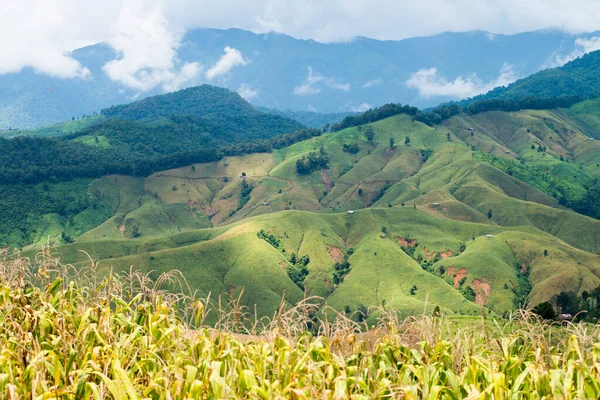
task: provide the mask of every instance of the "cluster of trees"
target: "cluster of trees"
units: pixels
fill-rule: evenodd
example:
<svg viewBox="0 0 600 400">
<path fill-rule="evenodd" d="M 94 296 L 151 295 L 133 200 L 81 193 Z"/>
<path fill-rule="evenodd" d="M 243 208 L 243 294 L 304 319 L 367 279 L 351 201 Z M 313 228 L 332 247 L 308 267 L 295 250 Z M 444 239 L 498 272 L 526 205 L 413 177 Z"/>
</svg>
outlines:
<svg viewBox="0 0 600 400">
<path fill-rule="evenodd" d="M 557 318 L 559 314 L 569 314 L 579 320 L 591 322 L 597 322 L 600 318 L 600 286 L 590 291 L 584 290 L 580 294 L 570 291 L 564 291 L 554 296 L 551 301 L 538 304 L 533 308 L 533 312 L 548 320 L 553 320 Z"/>
<path fill-rule="evenodd" d="M 317 152 L 310 152 L 308 156 L 304 156 L 296 162 L 296 172 L 300 175 L 307 175 L 313 172 L 313 171 L 325 169 L 327 168 L 329 159 L 323 147 Z"/>
<path fill-rule="evenodd" d="M 351 154 L 355 154 L 359 152 L 360 151 L 359 147 L 357 143 L 346 144 L 344 143 L 342 147 L 343 151 Z"/>
<path fill-rule="evenodd" d="M 309 273 L 308 266 L 310 262 L 310 257 L 306 255 L 299 257 L 293 252 L 288 258 L 289 264 L 286 268 L 287 273 L 290 278 L 300 289 L 304 290 L 304 282 Z M 257 233 L 257 237 L 266 241 L 272 246 L 285 254 L 285 250 L 281 241 L 278 237 L 262 229 Z"/>
<path fill-rule="evenodd" d="M 309 273 L 308 265 L 310 261 L 309 255 L 305 255 L 301 257 L 297 257 L 295 253 L 292 253 L 289 258 L 289 264 L 286 269 L 287 273 L 290 278 L 300 289 L 304 290 L 304 282 Z"/>
<path fill-rule="evenodd" d="M 273 234 L 268 232 L 262 229 L 258 232 L 257 233 L 257 237 L 266 241 L 271 245 L 277 249 L 282 250 L 282 245 L 281 241 L 278 237 Z"/>
<path fill-rule="evenodd" d="M 350 247 L 347 251 L 342 261 L 334 263 L 334 270 L 332 276 L 333 281 L 334 285 L 338 285 L 343 281 L 345 277 L 351 271 L 351 266 L 349 261 L 349 257 L 354 253 L 354 249 Z"/>
</svg>

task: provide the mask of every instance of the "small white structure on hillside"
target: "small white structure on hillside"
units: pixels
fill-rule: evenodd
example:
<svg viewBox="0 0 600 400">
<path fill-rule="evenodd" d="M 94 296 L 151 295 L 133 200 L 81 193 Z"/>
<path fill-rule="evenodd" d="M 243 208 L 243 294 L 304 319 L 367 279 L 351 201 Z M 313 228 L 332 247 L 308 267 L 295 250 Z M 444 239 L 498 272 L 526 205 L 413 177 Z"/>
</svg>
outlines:
<svg viewBox="0 0 600 400">
<path fill-rule="evenodd" d="M 347 213 L 351 215 L 355 213 L 354 212 L 353 210 L 349 210 Z"/>
<path fill-rule="evenodd" d="M 493 235 L 489 234 L 484 236 L 486 236 L 486 238 L 493 238 Z"/>
</svg>

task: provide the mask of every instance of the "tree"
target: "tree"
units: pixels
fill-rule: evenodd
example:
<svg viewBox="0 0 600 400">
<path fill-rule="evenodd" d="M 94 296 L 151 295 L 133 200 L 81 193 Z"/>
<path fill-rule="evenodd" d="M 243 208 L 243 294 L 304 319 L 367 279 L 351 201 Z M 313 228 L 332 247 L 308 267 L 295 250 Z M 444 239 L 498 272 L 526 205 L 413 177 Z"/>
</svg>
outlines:
<svg viewBox="0 0 600 400">
<path fill-rule="evenodd" d="M 546 320 L 554 320 L 556 317 L 556 312 L 554 308 L 550 302 L 544 302 L 539 304 L 532 309 L 533 312 L 538 315 L 542 318 Z"/>
<path fill-rule="evenodd" d="M 365 130 L 365 135 L 368 141 L 371 142 L 373 141 L 375 132 L 371 125 L 368 125 Z"/>
<path fill-rule="evenodd" d="M 557 307 L 559 307 L 562 313 L 574 314 L 579 311 L 577 302 L 578 304 L 577 294 L 573 292 L 567 292 L 563 291 L 557 295 L 556 300 Z"/>
<path fill-rule="evenodd" d="M 357 309 L 358 313 L 358 322 L 363 322 L 368 318 L 369 314 L 368 308 L 361 303 L 358 307 Z"/>
<path fill-rule="evenodd" d="M 488 219 L 491 219 L 493 215 L 493 213 L 491 209 L 490 208 L 487 214 Z"/>
<path fill-rule="evenodd" d="M 393 137 L 390 137 L 389 140 L 389 145 L 390 149 L 394 149 L 395 145 L 395 141 Z"/>
<path fill-rule="evenodd" d="M 242 172 L 241 176 L 245 178 L 247 175 L 245 172 Z"/>
<path fill-rule="evenodd" d="M 411 137 L 407 136 L 406 135 L 404 143 L 405 145 L 409 145 L 411 142 L 410 138 Z"/>
<path fill-rule="evenodd" d="M 543 253 L 546 258 L 548 255 L 548 251 L 546 248 Z"/>
<path fill-rule="evenodd" d="M 360 188 L 358 190 L 358 195 L 361 196 L 363 195 L 363 190 L 364 189 Z"/>
<path fill-rule="evenodd" d="M 416 285 L 413 285 L 410 290 L 410 295 L 412 296 L 416 294 L 416 292 L 418 289 Z"/>
</svg>

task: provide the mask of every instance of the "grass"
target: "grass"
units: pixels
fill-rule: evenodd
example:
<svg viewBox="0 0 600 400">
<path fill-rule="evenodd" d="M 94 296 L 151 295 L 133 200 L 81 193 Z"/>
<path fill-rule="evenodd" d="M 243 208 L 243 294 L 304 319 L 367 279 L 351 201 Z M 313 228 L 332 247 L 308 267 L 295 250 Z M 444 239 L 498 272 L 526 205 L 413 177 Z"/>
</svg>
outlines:
<svg viewBox="0 0 600 400">
<path fill-rule="evenodd" d="M 308 299 L 293 307 L 282 304 L 270 318 L 254 319 L 251 311 L 240 306 L 224 309 L 217 301 L 199 298 L 190 292 L 181 275 L 173 271 L 152 277 L 133 270 L 123 274 L 102 273 L 93 262 L 88 269 L 75 271 L 72 267 L 59 263 L 48 251 L 38 254 L 35 261 L 19 258 L 0 260 L 0 319 L 4 322 L 0 334 L 0 395 L 4 398 L 126 399 L 243 398 L 353 398 L 357 399 L 378 398 L 596 398 L 600 396 L 598 340 L 600 328 L 581 324 L 562 327 L 546 323 L 527 313 L 516 314 L 508 320 L 494 319 L 486 316 L 448 319 L 441 313 L 404 319 L 382 307 L 377 310 L 378 319 L 371 325 L 357 323 L 330 309 L 326 319 L 314 320 L 315 305 Z"/>
</svg>

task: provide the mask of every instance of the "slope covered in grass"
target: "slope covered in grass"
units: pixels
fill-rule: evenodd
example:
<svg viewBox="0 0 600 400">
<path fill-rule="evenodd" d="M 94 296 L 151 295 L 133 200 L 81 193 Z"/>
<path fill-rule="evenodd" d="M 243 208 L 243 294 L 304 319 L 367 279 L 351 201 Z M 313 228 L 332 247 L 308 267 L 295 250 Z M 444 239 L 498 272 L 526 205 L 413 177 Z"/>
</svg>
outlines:
<svg viewBox="0 0 600 400">
<path fill-rule="evenodd" d="M 453 116 L 442 125 L 428 126 L 403 113 L 369 124 L 320 135 L 276 149 L 156 172 L 147 177 L 107 176 L 90 183 L 89 193 L 111 211 L 111 217 L 76 237 L 76 243 L 68 244 L 55 237 L 64 260 L 83 267 L 88 261 L 82 249 L 101 264 L 125 271 L 133 264 L 147 271 L 180 270 L 199 294 L 221 297 L 226 305 L 241 296 L 242 303 L 262 315 L 270 315 L 284 296 L 288 304 L 296 304 L 305 296 L 318 296 L 322 307 L 330 306 L 349 315 L 372 306 L 386 306 L 407 315 L 431 311 L 437 306 L 449 314 L 478 314 L 481 307 L 500 315 L 525 302 L 536 304 L 549 300 L 562 291 L 587 292 L 599 286 L 600 222 L 594 218 L 594 183 L 599 171 L 597 142 L 589 139 L 595 129 L 574 110 L 527 110 L 510 113 L 496 112 Z"/>
</svg>

